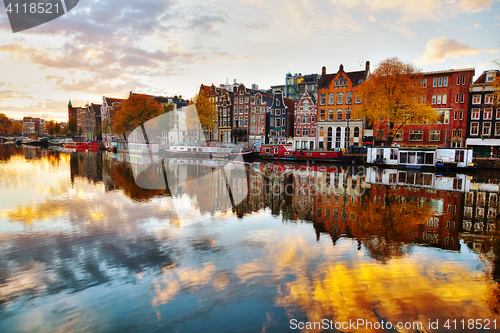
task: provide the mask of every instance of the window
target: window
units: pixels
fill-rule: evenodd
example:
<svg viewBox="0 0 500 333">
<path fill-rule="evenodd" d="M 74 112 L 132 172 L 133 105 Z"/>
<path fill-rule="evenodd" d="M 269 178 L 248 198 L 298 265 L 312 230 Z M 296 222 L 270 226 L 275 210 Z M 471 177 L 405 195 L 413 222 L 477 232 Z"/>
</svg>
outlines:
<svg viewBox="0 0 500 333">
<path fill-rule="evenodd" d="M 280 100 L 278 99 L 276 99 L 276 106 L 280 106 Z"/>
<path fill-rule="evenodd" d="M 472 104 L 480 104 L 481 99 L 481 95 L 479 95 L 475 94 L 477 95 L 473 95 Z"/>
<path fill-rule="evenodd" d="M 273 127 L 274 127 L 274 118 L 271 118 L 270 121 L 270 126 Z"/>
<path fill-rule="evenodd" d="M 463 77 L 462 75 L 462 85 L 465 85 L 466 78 L 465 74 Z"/>
<path fill-rule="evenodd" d="M 315 134 L 315 129 L 313 128 L 311 128 L 311 136 L 314 136 Z"/>
<path fill-rule="evenodd" d="M 248 103 L 249 102 L 249 98 L 247 95 L 245 98 L 245 103 Z"/>
<path fill-rule="evenodd" d="M 249 108 L 248 104 L 247 106 L 246 104 L 244 108 L 244 113 L 247 114 L 248 114 Z"/>
<path fill-rule="evenodd" d="M 350 120 L 351 118 L 351 110 L 347 109 L 346 112 L 346 120 Z"/>
<path fill-rule="evenodd" d="M 471 119 L 479 119 L 480 113 L 480 109 L 476 108 L 472 109 L 471 115 Z"/>
<path fill-rule="evenodd" d="M 456 119 L 457 121 L 458 111 L 454 111 L 454 119 L 456 122 Z"/>
<path fill-rule="evenodd" d="M 460 103 L 464 103 L 464 95 L 462 92 L 461 96 L 461 100 Z"/>
<path fill-rule="evenodd" d="M 256 105 L 260 105 L 260 98 L 259 98 L 257 99 L 256 100 Z"/>
<path fill-rule="evenodd" d="M 324 127 L 320 127 L 320 134 L 319 134 L 321 137 L 324 136 Z"/>
<path fill-rule="evenodd" d="M 253 124 L 251 127 L 251 133 L 254 134 L 255 134 L 255 127 Z"/>
<path fill-rule="evenodd" d="M 337 104 L 343 104 L 343 93 L 338 93 L 337 96 Z"/>
<path fill-rule="evenodd" d="M 337 111 L 337 116 L 336 120 L 342 120 L 342 115 L 343 117 L 342 112 L 342 110 L 340 109 L 338 110 Z"/>
<path fill-rule="evenodd" d="M 296 135 L 299 136 L 300 136 L 300 130 L 298 127 L 296 130 Z"/>
<path fill-rule="evenodd" d="M 237 104 L 238 103 L 238 99 L 236 96 L 234 99 L 234 104 Z"/>
<path fill-rule="evenodd" d="M 436 104 L 436 95 L 433 95 L 432 98 L 432 103 L 433 105 Z"/>
<path fill-rule="evenodd" d="M 486 120 L 491 120 L 492 118 L 492 108 L 487 108 L 489 109 L 484 109 L 484 114 L 483 119 Z"/>
<path fill-rule="evenodd" d="M 463 110 L 460 110 L 460 113 L 459 120 L 463 120 Z"/>
<path fill-rule="evenodd" d="M 437 95 L 437 104 L 442 104 L 441 101 L 441 95 Z"/>
<path fill-rule="evenodd" d="M 328 100 L 328 104 L 330 105 L 334 104 L 334 95 L 336 95 L 332 93 L 330 94 L 329 95 Z"/>
<path fill-rule="evenodd" d="M 313 115 L 311 115 L 311 122 L 314 123 L 315 121 L 315 116 Z"/>
<path fill-rule="evenodd" d="M 324 120 L 325 116 L 325 111 L 326 110 L 322 109 L 320 111 L 320 120 Z"/>
<path fill-rule="evenodd" d="M 239 93 L 241 95 L 243 95 L 243 90 L 240 90 Z"/>
<path fill-rule="evenodd" d="M 438 80 L 438 87 L 442 87 L 442 79 L 441 76 Z"/>
<path fill-rule="evenodd" d="M 447 95 L 443 95 L 442 98 L 442 104 L 446 104 L 447 102 Z"/>
<path fill-rule="evenodd" d="M 251 122 L 252 124 L 255 123 L 256 119 L 256 117 L 254 116 L 251 117 Z"/>
<path fill-rule="evenodd" d="M 425 88 L 427 87 L 427 79 L 423 79 L 423 86 L 422 84 L 423 88 Z"/>
<path fill-rule="evenodd" d="M 458 103 L 459 101 L 459 94 L 456 94 L 455 99 L 455 103 Z"/>
<path fill-rule="evenodd" d="M 347 94 L 346 92 L 346 104 L 351 104 L 352 102 L 352 92 L 348 92 Z"/>
<path fill-rule="evenodd" d="M 422 141 L 423 137 L 423 131 L 421 130 L 413 130 L 409 132 L 409 140 L 412 141 Z"/>
<path fill-rule="evenodd" d="M 234 127 L 238 127 L 238 121 L 236 118 L 234 121 Z"/>
<path fill-rule="evenodd" d="M 361 103 L 361 99 L 356 95 L 355 100 L 355 104 L 360 104 Z"/>
<path fill-rule="evenodd" d="M 264 131 L 264 127 L 261 125 L 259 125 L 258 129 L 259 133 L 263 133 Z"/>
<path fill-rule="evenodd" d="M 262 123 L 264 122 L 264 116 L 259 116 L 259 122 Z"/>
<path fill-rule="evenodd" d="M 484 122 L 483 125 L 482 135 L 485 136 L 490 136 L 491 134 L 491 123 L 489 122 Z"/>
<path fill-rule="evenodd" d="M 276 118 L 275 121 L 275 126 L 277 127 L 281 127 L 281 118 Z"/>
<path fill-rule="evenodd" d="M 470 135 L 478 135 L 479 131 L 479 123 L 477 122 L 471 122 Z"/>
<path fill-rule="evenodd" d="M 433 87 L 437 87 L 437 78 L 434 78 L 433 81 Z"/>
<path fill-rule="evenodd" d="M 329 110 L 328 119 L 329 120 L 333 120 L 334 118 L 333 113 L 334 115 L 334 110 Z"/>
<path fill-rule="evenodd" d="M 275 111 L 275 115 L 278 115 L 276 116 L 281 115 L 281 109 L 276 109 Z"/>
<path fill-rule="evenodd" d="M 302 132 L 303 137 L 304 136 L 308 136 L 308 129 L 304 128 Z"/>
<path fill-rule="evenodd" d="M 396 132 L 394 138 L 395 141 L 402 141 L 403 139 L 403 134 L 404 136 L 403 132 L 404 134 L 403 130 Z"/>
<path fill-rule="evenodd" d="M 493 82 L 495 78 L 495 74 L 493 73 L 487 73 L 486 76 L 486 82 Z"/>
<path fill-rule="evenodd" d="M 303 123 L 309 123 L 309 119 L 308 116 L 303 116 Z"/>
<path fill-rule="evenodd" d="M 496 122 L 495 125 L 495 136 L 500 136 L 500 122 Z"/>
<path fill-rule="evenodd" d="M 357 137 L 359 137 L 359 129 L 360 128 L 356 127 L 354 129 L 354 135 L 355 139 Z"/>
<path fill-rule="evenodd" d="M 440 131 L 438 130 L 430 130 L 429 133 L 429 141 L 439 141 L 440 137 Z"/>
<path fill-rule="evenodd" d="M 486 94 L 484 103 L 487 104 L 493 104 L 493 95 L 489 94 L 491 95 L 487 95 Z"/>
<path fill-rule="evenodd" d="M 457 84 L 457 86 L 460 85 L 460 76 L 457 76 L 456 86 Z"/>
<path fill-rule="evenodd" d="M 456 151 L 455 152 L 455 162 L 464 162 L 465 160 L 465 152 L 462 150 L 458 150 Z"/>
<path fill-rule="evenodd" d="M 326 95 L 324 94 L 320 94 L 320 105 L 325 105 L 325 101 Z"/>
<path fill-rule="evenodd" d="M 446 87 L 448 86 L 448 77 L 445 77 L 443 80 L 443 86 Z"/>
<path fill-rule="evenodd" d="M 243 97 L 240 97 L 239 102 L 241 104 L 243 104 Z"/>
<path fill-rule="evenodd" d="M 309 106 L 307 102 L 304 102 L 303 105 L 303 111 L 308 111 L 308 106 Z"/>
</svg>

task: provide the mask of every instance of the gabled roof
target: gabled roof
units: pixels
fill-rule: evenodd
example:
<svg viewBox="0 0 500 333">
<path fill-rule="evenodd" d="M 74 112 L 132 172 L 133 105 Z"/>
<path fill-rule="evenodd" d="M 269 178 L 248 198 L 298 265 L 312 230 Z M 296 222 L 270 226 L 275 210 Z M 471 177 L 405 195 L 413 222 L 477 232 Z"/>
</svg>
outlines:
<svg viewBox="0 0 500 333">
<path fill-rule="evenodd" d="M 495 74 L 497 77 L 500 76 L 500 71 L 498 70 L 488 70 L 483 72 L 473 84 L 479 84 L 492 83 L 492 81 L 490 82 L 486 82 L 486 74 L 491 73 L 495 73 Z"/>
</svg>

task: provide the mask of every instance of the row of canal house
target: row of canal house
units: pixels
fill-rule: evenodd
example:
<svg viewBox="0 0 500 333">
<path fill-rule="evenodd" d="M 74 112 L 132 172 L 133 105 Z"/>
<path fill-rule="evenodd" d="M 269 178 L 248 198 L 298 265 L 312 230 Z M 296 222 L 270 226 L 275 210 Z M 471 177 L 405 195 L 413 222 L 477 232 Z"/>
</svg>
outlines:
<svg viewBox="0 0 500 333">
<path fill-rule="evenodd" d="M 342 64 L 336 73 L 327 73 L 324 66 L 321 75 L 311 75 L 307 76 L 286 74 L 286 85 L 272 87 L 269 91 L 258 90 L 255 84 L 250 90 L 242 84 L 225 85 L 226 89 L 203 86 L 208 91 L 212 90 L 211 97 L 219 96 L 218 113 L 218 141 L 228 142 L 235 141 L 244 141 L 266 143 L 276 143 L 293 142 L 295 149 L 343 149 L 350 146 L 374 145 L 379 146 L 386 145 L 389 140 L 389 123 L 380 123 L 372 126 L 362 119 L 352 119 L 351 113 L 362 106 L 362 102 L 357 93 L 358 88 L 367 78 L 370 73 L 370 63 L 366 61 L 364 70 L 346 72 Z M 500 71 L 485 71 L 474 83 L 475 68 L 463 68 L 423 73 L 422 85 L 426 92 L 422 99 L 435 108 L 439 114 L 438 122 L 431 124 L 405 124 L 399 128 L 393 139 L 393 144 L 404 146 L 445 147 L 473 147 L 476 156 L 499 156 L 500 138 L 500 111 L 493 106 L 493 82 Z M 221 94 L 225 95 L 224 102 L 220 99 Z M 305 81 L 310 76 L 313 80 Z M 300 98 L 296 98 L 300 90 Z"/>
</svg>

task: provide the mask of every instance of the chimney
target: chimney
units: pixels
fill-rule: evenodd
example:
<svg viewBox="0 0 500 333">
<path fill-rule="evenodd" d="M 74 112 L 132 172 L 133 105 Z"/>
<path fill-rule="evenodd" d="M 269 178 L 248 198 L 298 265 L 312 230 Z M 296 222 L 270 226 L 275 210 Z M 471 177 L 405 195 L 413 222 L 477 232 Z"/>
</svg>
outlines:
<svg viewBox="0 0 500 333">
<path fill-rule="evenodd" d="M 344 72 L 344 68 L 343 64 L 340 64 L 339 68 L 339 72 Z"/>
<path fill-rule="evenodd" d="M 323 66 L 322 69 L 322 76 L 325 76 L 326 74 L 326 66 Z"/>
<path fill-rule="evenodd" d="M 366 61 L 365 70 L 368 75 L 370 71 L 370 61 Z"/>
</svg>

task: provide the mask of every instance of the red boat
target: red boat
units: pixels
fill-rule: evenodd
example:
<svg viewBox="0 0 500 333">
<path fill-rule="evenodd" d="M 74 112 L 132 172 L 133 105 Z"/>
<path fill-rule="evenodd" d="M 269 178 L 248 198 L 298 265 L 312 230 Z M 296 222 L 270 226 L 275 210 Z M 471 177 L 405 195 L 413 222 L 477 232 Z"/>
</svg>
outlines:
<svg viewBox="0 0 500 333">
<path fill-rule="evenodd" d="M 335 161 L 339 161 L 342 155 L 342 151 L 330 151 L 310 150 L 298 151 L 294 150 L 292 144 L 284 144 L 280 145 L 261 145 L 261 153 L 262 157 L 266 159 L 289 160 L 316 160 Z"/>
<path fill-rule="evenodd" d="M 97 150 L 99 149 L 99 145 L 97 143 L 93 142 L 69 142 L 67 143 L 63 144 L 64 148 L 77 149 L 84 149 Z"/>
</svg>

